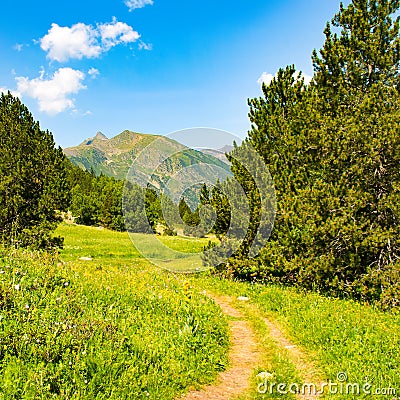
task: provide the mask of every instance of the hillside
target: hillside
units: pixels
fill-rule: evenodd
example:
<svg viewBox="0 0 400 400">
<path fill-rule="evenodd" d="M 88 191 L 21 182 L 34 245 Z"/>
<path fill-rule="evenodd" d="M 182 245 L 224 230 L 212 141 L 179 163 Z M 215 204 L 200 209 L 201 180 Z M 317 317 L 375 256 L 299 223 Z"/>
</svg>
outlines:
<svg viewBox="0 0 400 400">
<path fill-rule="evenodd" d="M 205 154 L 211 155 L 212 156 L 228 164 L 230 164 L 229 160 L 227 159 L 226 154 L 227 153 L 231 152 L 234 148 L 233 146 L 229 145 L 225 145 L 225 146 L 219 149 L 207 149 L 209 148 L 201 149 L 197 149 L 200 151 Z"/>
<path fill-rule="evenodd" d="M 110 139 L 100 132 L 93 137 L 86 140 L 76 147 L 65 148 L 64 152 L 73 164 L 87 170 L 93 170 L 96 174 L 100 173 L 123 180 L 134 163 L 134 170 L 135 180 L 144 186 L 148 181 L 149 176 L 152 176 L 152 183 L 156 186 L 160 185 L 171 177 L 175 175 L 184 168 L 197 165 L 188 172 L 191 182 L 203 181 L 204 176 L 208 176 L 207 165 L 216 166 L 221 173 L 222 177 L 230 175 L 229 165 L 220 159 L 208 154 L 188 148 L 181 144 L 164 136 L 143 134 L 126 130 Z M 134 161 L 141 155 L 139 163 Z M 141 153 L 146 147 L 146 153 Z"/>
</svg>

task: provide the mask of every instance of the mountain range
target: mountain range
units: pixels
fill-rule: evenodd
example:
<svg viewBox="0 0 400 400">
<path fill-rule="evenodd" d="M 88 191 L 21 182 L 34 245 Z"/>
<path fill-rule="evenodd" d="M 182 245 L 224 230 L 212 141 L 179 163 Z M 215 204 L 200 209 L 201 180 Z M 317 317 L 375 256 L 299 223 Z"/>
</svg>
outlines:
<svg viewBox="0 0 400 400">
<path fill-rule="evenodd" d="M 159 188 L 172 177 L 184 176 L 185 184 L 202 182 L 209 179 L 211 174 L 214 180 L 223 179 L 231 175 L 229 163 L 224 152 L 230 149 L 229 145 L 221 150 L 205 149 L 201 151 L 189 148 L 176 141 L 164 136 L 143 134 L 126 130 L 112 138 L 107 138 L 103 133 L 99 132 L 93 137 L 86 140 L 77 146 L 63 149 L 65 153 L 72 163 L 84 169 L 93 171 L 97 174 L 104 174 L 119 179 L 125 179 L 129 172 L 136 182 L 145 187 L 151 176 L 151 184 Z"/>
</svg>

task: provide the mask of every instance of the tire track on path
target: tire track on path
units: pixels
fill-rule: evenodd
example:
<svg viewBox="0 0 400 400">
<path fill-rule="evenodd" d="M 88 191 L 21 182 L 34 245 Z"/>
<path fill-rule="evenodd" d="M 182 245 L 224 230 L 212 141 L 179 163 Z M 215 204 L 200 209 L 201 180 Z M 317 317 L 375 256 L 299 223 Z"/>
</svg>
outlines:
<svg viewBox="0 0 400 400">
<path fill-rule="evenodd" d="M 252 327 L 243 314 L 237 309 L 231 305 L 232 298 L 224 296 L 219 296 L 206 294 L 217 303 L 225 315 L 232 317 L 229 321 L 231 345 L 229 356 L 230 364 L 229 368 L 220 374 L 216 383 L 198 391 L 192 391 L 180 398 L 183 400 L 228 400 L 245 392 L 249 389 L 251 376 L 260 359 L 260 354 Z"/>
<path fill-rule="evenodd" d="M 179 400 L 230 400 L 251 391 L 250 380 L 255 369 L 261 364 L 261 354 L 254 330 L 246 316 L 232 304 L 236 298 L 208 293 L 204 293 L 218 304 L 224 314 L 229 317 L 229 323 L 231 346 L 229 354 L 230 365 L 227 370 L 218 375 L 217 382 L 200 390 L 193 390 L 182 396 Z M 269 330 L 269 334 L 279 348 L 285 348 L 288 358 L 293 364 L 302 382 L 309 384 L 314 383 L 318 389 L 321 384 L 321 373 L 305 352 L 292 342 L 278 325 L 262 315 L 260 310 L 253 304 L 247 304 L 243 306 L 250 309 L 258 315 Z M 320 398 L 319 394 L 309 393 L 298 393 L 295 397 L 299 400 L 312 400 Z"/>
</svg>

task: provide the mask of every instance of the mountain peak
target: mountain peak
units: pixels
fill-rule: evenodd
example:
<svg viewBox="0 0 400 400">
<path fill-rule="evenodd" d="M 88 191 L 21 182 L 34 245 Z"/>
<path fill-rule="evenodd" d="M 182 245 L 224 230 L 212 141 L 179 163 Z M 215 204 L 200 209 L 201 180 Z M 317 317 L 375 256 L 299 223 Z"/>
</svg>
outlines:
<svg viewBox="0 0 400 400">
<path fill-rule="evenodd" d="M 145 150 L 146 163 L 135 166 L 135 173 L 140 182 L 147 186 L 147 177 L 154 175 L 158 185 L 182 169 L 190 165 L 213 164 L 218 166 L 230 174 L 230 168 L 227 163 L 209 155 L 191 149 L 167 137 L 140 133 L 126 130 L 118 135 L 109 139 L 100 132 L 77 146 L 64 149 L 65 153 L 75 165 L 87 170 L 93 169 L 97 174 L 102 173 L 120 179 L 125 179 L 128 172 L 139 154 Z M 193 179 L 196 183 L 200 179 L 199 172 L 194 171 Z M 204 173 L 209 170 L 205 168 Z"/>
<path fill-rule="evenodd" d="M 101 132 L 97 132 L 97 133 L 94 138 L 94 139 L 103 140 L 108 140 L 108 138 Z"/>
<path fill-rule="evenodd" d="M 97 134 L 93 137 L 91 137 L 82 142 L 80 145 L 85 145 L 87 146 L 92 145 L 93 141 L 108 141 L 109 139 L 101 132 L 97 132 Z"/>
</svg>

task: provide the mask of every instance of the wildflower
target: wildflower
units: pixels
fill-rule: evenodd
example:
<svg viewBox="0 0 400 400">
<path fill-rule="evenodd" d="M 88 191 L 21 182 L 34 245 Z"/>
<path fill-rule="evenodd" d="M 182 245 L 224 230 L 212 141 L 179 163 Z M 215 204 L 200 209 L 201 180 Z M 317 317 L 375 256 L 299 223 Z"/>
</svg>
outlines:
<svg viewBox="0 0 400 400">
<path fill-rule="evenodd" d="M 25 309 L 29 310 L 30 308 L 30 307 L 27 303 L 25 306 Z"/>
<path fill-rule="evenodd" d="M 69 282 L 67 281 L 65 282 L 64 283 L 65 288 L 66 287 L 69 286 Z"/>
<path fill-rule="evenodd" d="M 20 289 L 20 284 L 16 284 L 15 286 L 15 290 L 19 291 Z"/>
</svg>

